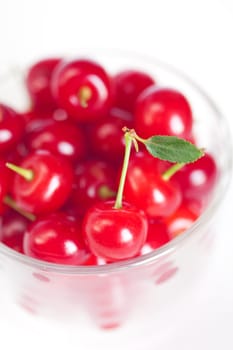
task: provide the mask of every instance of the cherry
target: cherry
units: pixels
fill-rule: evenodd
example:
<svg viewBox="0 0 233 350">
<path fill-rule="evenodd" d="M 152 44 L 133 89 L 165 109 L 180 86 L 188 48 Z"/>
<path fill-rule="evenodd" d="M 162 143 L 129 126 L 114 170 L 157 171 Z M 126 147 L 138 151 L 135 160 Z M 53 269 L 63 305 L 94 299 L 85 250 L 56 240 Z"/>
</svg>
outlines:
<svg viewBox="0 0 233 350">
<path fill-rule="evenodd" d="M 52 120 L 63 121 L 68 119 L 68 116 L 65 110 L 58 108 L 56 108 L 49 111 L 47 110 L 39 110 L 32 109 L 23 113 L 21 113 L 21 115 L 26 125 L 25 126 L 26 132 L 29 132 L 40 127 L 42 127 L 42 125 L 46 125 L 50 123 L 51 121 Z"/>
<path fill-rule="evenodd" d="M 169 181 L 164 180 L 159 170 L 161 161 L 160 161 L 141 152 L 135 155 L 130 159 L 124 190 L 124 196 L 125 200 L 144 210 L 148 217 L 153 218 L 170 216 L 180 205 L 182 197 L 179 187 Z"/>
<path fill-rule="evenodd" d="M 100 202 L 90 208 L 85 215 L 83 221 L 83 235 L 91 252 L 95 255 L 103 258 L 110 262 L 122 260 L 136 256 L 138 254 L 146 239 L 148 224 L 145 213 L 131 204 L 123 202 L 123 194 L 130 154 L 133 139 L 130 132 L 126 131 L 125 134 L 125 151 L 122 169 L 115 203 L 111 201 Z"/>
<path fill-rule="evenodd" d="M 33 108 L 37 110 L 49 110 L 53 109 L 56 105 L 50 89 L 50 83 L 52 74 L 55 68 L 61 60 L 60 58 L 51 58 L 49 59 L 45 59 L 38 62 L 32 65 L 28 71 L 26 79 L 26 85 L 33 104 Z"/>
<path fill-rule="evenodd" d="M 74 205 L 76 214 L 80 216 L 83 216 L 86 210 L 90 207 L 97 202 L 106 200 L 107 199 L 113 199 L 116 193 L 116 189 L 115 171 L 113 167 L 105 161 L 92 159 L 84 162 L 80 162 L 75 169 L 75 177 L 73 185 L 72 197 L 72 201 Z"/>
<path fill-rule="evenodd" d="M 21 142 L 20 142 L 10 151 L 4 153 L 3 156 L 6 162 L 16 163 L 20 163 L 28 154 L 28 150 L 23 141 Z"/>
<path fill-rule="evenodd" d="M 172 135 L 187 139 L 191 139 L 192 125 L 192 112 L 189 104 L 185 97 L 178 91 L 168 88 L 159 88 L 155 86 L 151 86 L 142 92 L 138 97 L 135 109 L 135 128 L 137 132 L 138 130 L 143 137 L 148 137 L 153 134 L 158 135 Z"/>
<path fill-rule="evenodd" d="M 11 175 L 9 169 L 7 169 L 5 165 L 5 161 L 0 159 L 0 215 L 4 213 L 5 211 L 4 199 L 7 194 L 9 190 L 10 185 Z"/>
<path fill-rule="evenodd" d="M 24 236 L 23 243 L 24 253 L 31 257 L 59 264 L 65 264 L 78 265 L 83 263 L 88 256 L 81 234 L 80 222 L 61 212 L 54 213 L 49 214 L 34 221 L 28 228 Z"/>
<path fill-rule="evenodd" d="M 120 72 L 113 77 L 113 83 L 115 87 L 116 93 L 115 102 L 116 106 L 129 111 L 133 113 L 134 111 L 135 103 L 137 98 L 140 94 L 142 92 L 148 87 L 155 84 L 155 82 L 153 78 L 147 74 L 147 73 L 135 70 L 127 70 Z"/>
<path fill-rule="evenodd" d="M 76 120 L 82 122 L 89 122 L 103 117 L 108 111 L 112 102 L 112 85 L 109 77 L 103 68 L 98 64 L 92 61 L 80 59 L 79 60 L 67 61 L 69 62 L 63 61 L 55 70 L 52 79 L 51 84 L 53 95 L 60 107 L 65 109 L 68 114 Z"/>
<path fill-rule="evenodd" d="M 62 156 L 66 158 L 71 161 L 76 161 L 81 159 L 85 157 L 86 151 L 86 146 L 84 137 L 83 132 L 80 127 L 79 127 L 72 122 L 67 120 L 63 121 L 58 121 L 51 119 L 47 121 L 42 121 L 36 128 L 35 123 L 35 119 L 33 124 L 34 126 L 31 131 L 26 134 L 26 144 L 30 152 L 38 149 L 50 151 L 52 153 L 56 155 Z"/>
<path fill-rule="evenodd" d="M 95 255 L 103 258 L 109 261 L 117 261 L 131 258 L 137 255 L 146 240 L 147 228 L 147 219 L 144 213 L 135 207 L 127 203 L 123 203 L 122 207 L 118 209 L 114 208 L 114 201 L 108 201 L 99 203 L 89 209 L 84 217 L 82 231 L 84 237 L 91 252 Z"/>
<path fill-rule="evenodd" d="M 23 253 L 23 237 L 24 233 L 26 230 L 29 223 L 29 220 L 28 220 L 24 217 L 16 212 L 10 210 L 4 214 L 2 218 L 2 226 L 1 230 L 2 238 L 2 243 L 3 243 L 9 247 L 21 253 Z"/>
<path fill-rule="evenodd" d="M 149 220 L 148 225 L 148 232 L 146 240 L 141 250 L 141 254 L 143 255 L 151 252 L 167 243 L 171 240 L 171 238 L 169 234 L 167 226 L 164 221 L 160 220 L 156 219 L 158 220 Z"/>
<path fill-rule="evenodd" d="M 2 153 L 10 151 L 19 142 L 23 135 L 24 127 L 24 123 L 23 118 L 12 109 L 6 105 L 0 104 L 0 153 Z"/>
<path fill-rule="evenodd" d="M 11 191 L 16 202 L 21 209 L 36 214 L 46 213 L 54 211 L 60 208 L 68 198 L 71 191 L 74 174 L 70 164 L 60 157 L 53 155 L 46 151 L 37 151 L 28 155 L 22 162 L 19 167 L 7 162 L 7 166 L 16 172 L 13 181 Z"/>
<path fill-rule="evenodd" d="M 215 161 L 211 155 L 206 152 L 204 156 L 193 163 L 187 164 L 178 172 L 173 176 L 172 181 L 178 183 L 182 191 L 184 198 L 188 200 L 198 201 L 202 207 L 206 205 L 209 198 L 216 182 L 218 174 L 217 173 L 217 167 Z"/>
<path fill-rule="evenodd" d="M 193 212 L 183 203 L 182 203 L 180 207 L 176 210 L 176 212 L 165 220 L 170 237 L 173 238 L 181 234 L 191 227 L 191 225 L 195 222 L 198 217 L 198 215 Z"/>
<path fill-rule="evenodd" d="M 105 118 L 91 124 L 89 128 L 88 133 L 90 137 L 90 144 L 92 153 L 109 161 L 116 162 L 122 161 L 122 156 L 124 152 L 124 136 L 122 132 L 122 128 L 127 124 L 127 126 L 132 126 L 132 115 L 124 110 L 113 108 Z"/>
<path fill-rule="evenodd" d="M 82 265 L 87 266 L 97 266 L 106 265 L 107 263 L 108 262 L 104 259 L 100 257 L 98 257 L 93 254 L 89 254 L 88 258 L 82 263 Z"/>
</svg>

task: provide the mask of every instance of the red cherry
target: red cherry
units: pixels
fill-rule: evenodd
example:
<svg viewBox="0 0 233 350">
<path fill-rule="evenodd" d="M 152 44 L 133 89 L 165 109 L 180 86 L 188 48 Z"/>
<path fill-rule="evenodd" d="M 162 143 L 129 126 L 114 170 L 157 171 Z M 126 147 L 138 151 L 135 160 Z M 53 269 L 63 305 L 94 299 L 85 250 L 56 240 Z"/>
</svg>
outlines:
<svg viewBox="0 0 233 350">
<path fill-rule="evenodd" d="M 160 161 L 150 156 L 146 156 L 141 151 L 139 154 L 135 154 L 130 160 L 124 190 L 124 196 L 125 200 L 133 204 L 137 207 L 145 211 L 149 218 L 165 217 L 170 215 L 179 207 L 182 198 L 180 188 L 172 183 L 163 179 L 160 172 Z"/>
<path fill-rule="evenodd" d="M 0 215 L 4 213 L 5 211 L 4 199 L 8 192 L 10 187 L 11 178 L 12 178 L 10 170 L 5 166 L 5 161 L 1 160 L 0 161 Z"/>
<path fill-rule="evenodd" d="M 114 168 L 109 164 L 104 161 L 100 160 L 88 160 L 90 161 L 83 162 L 77 165 L 75 169 L 75 177 L 73 187 L 72 197 L 72 201 L 74 205 L 76 213 L 80 216 L 84 215 L 85 211 L 97 202 L 115 198 L 116 189 L 115 172 Z"/>
<path fill-rule="evenodd" d="M 141 254 L 143 255 L 151 252 L 167 243 L 171 240 L 168 230 L 167 226 L 164 221 L 160 220 L 149 220 L 148 225 L 148 232 L 146 241 L 141 250 Z"/>
<path fill-rule="evenodd" d="M 142 137 L 149 137 L 152 135 L 172 135 L 188 139 L 191 137 L 192 125 L 192 112 L 189 104 L 185 97 L 179 92 L 175 90 L 167 88 L 159 88 L 155 86 L 151 86 L 145 90 L 138 98 L 135 109 L 135 129 L 139 132 Z"/>
<path fill-rule="evenodd" d="M 176 211 L 174 214 L 167 218 L 165 219 L 166 223 L 170 237 L 173 238 L 181 234 L 185 231 L 190 228 L 193 223 L 195 222 L 198 217 L 198 216 L 187 207 L 183 203 Z"/>
<path fill-rule="evenodd" d="M 11 191 L 16 202 L 19 207 L 24 210 L 35 214 L 52 212 L 60 208 L 68 198 L 71 191 L 74 174 L 70 164 L 62 158 L 45 151 L 38 151 L 30 154 L 24 159 L 20 165 L 21 169 L 26 170 L 28 178 L 27 179 L 20 175 L 15 173 Z M 7 164 L 9 168 L 11 165 Z"/>
<path fill-rule="evenodd" d="M 61 121 L 68 120 L 68 115 L 63 109 L 57 108 L 49 111 L 39 110 L 40 111 L 36 110 L 33 109 L 29 111 L 22 113 L 21 114 L 22 118 L 24 119 L 26 132 L 29 132 L 42 126 L 43 125 L 47 125 L 47 123 L 49 124 L 51 120 Z"/>
<path fill-rule="evenodd" d="M 3 243 L 9 247 L 21 253 L 23 253 L 23 236 L 26 230 L 29 223 L 29 221 L 24 217 L 16 212 L 10 210 L 2 216 L 2 226 L 1 230 L 2 238 L 2 243 Z"/>
<path fill-rule="evenodd" d="M 132 127 L 132 115 L 124 110 L 113 108 L 109 113 L 109 115 L 103 119 L 91 124 L 89 128 L 89 132 L 91 149 L 94 154 L 107 160 L 115 163 L 121 161 L 124 153 L 125 142 L 124 141 L 124 135 L 121 129 L 126 126 L 130 128 Z"/>
<path fill-rule="evenodd" d="M 188 200 L 198 201 L 203 208 L 206 205 L 216 182 L 218 174 L 216 163 L 212 156 L 210 154 L 206 153 L 203 157 L 197 160 L 196 162 L 185 165 L 182 169 L 173 176 L 172 181 L 178 183 L 182 191 L 184 198 Z"/>
<path fill-rule="evenodd" d="M 87 257 L 87 253 L 81 234 L 80 223 L 72 218 L 63 213 L 53 213 L 37 220 L 29 226 L 24 236 L 23 246 L 25 254 L 31 257 L 59 264 L 66 264 L 77 265 L 83 263 Z"/>
<path fill-rule="evenodd" d="M 47 150 L 56 155 L 62 156 L 66 158 L 71 161 L 76 161 L 81 159 L 85 157 L 86 151 L 86 146 L 84 137 L 83 132 L 77 125 L 72 122 L 67 120 L 63 121 L 58 121 L 51 119 L 42 123 L 35 127 L 35 119 L 34 122 L 34 129 L 26 134 L 26 144 L 29 150 L 30 151 L 34 151 L 39 149 L 43 150 Z"/>
<path fill-rule="evenodd" d="M 133 70 L 126 70 L 117 74 L 113 79 L 113 83 L 115 87 L 116 92 L 116 100 L 115 102 L 116 106 L 129 111 L 134 112 L 135 103 L 138 96 L 148 87 L 155 84 L 154 79 L 146 73 L 144 72 Z"/>
<path fill-rule="evenodd" d="M 2 153 L 10 151 L 19 142 L 23 135 L 24 127 L 24 122 L 21 116 L 14 111 L 14 110 L 7 106 L 2 104 L 0 104 L 0 153 Z"/>
<path fill-rule="evenodd" d="M 123 203 L 123 207 L 119 209 L 114 209 L 114 202 L 108 201 L 107 202 L 99 203 L 88 210 L 84 218 L 82 231 L 84 237 L 91 252 L 95 255 L 103 258 L 109 261 L 115 261 L 127 259 L 135 256 L 138 254 L 146 239 L 148 225 L 146 217 L 144 213 L 135 207 L 127 203 Z"/>
<path fill-rule="evenodd" d="M 98 257 L 92 254 L 89 254 L 88 258 L 86 259 L 82 265 L 87 266 L 97 266 L 106 265 L 107 263 L 108 262 L 104 259 L 100 257 Z"/>
<path fill-rule="evenodd" d="M 53 109 L 56 105 L 50 89 L 50 83 L 52 74 L 55 68 L 62 59 L 56 58 L 51 58 L 43 60 L 37 62 L 31 66 L 27 74 L 26 81 L 26 85 L 32 101 L 34 109 L 45 110 L 49 110 Z"/>
<path fill-rule="evenodd" d="M 87 122 L 92 121 L 104 116 L 110 108 L 112 101 L 112 91 L 110 79 L 105 71 L 101 66 L 94 62 L 89 60 L 83 60 L 74 60 L 69 62 L 63 61 L 54 72 L 51 83 L 53 94 L 59 106 L 67 111 L 68 114 L 76 120 L 82 122 Z"/>
</svg>

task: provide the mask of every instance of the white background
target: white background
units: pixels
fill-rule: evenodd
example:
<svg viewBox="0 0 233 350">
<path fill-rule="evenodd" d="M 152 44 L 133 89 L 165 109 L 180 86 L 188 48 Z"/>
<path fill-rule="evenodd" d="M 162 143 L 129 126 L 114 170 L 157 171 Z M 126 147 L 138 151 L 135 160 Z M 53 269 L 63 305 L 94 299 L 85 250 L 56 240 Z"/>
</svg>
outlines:
<svg viewBox="0 0 233 350">
<path fill-rule="evenodd" d="M 216 102 L 227 118 L 233 131 L 233 49 L 233 5 L 232 0 L 151 0 L 131 0 L 100 0 L 96 1 L 86 0 L 67 1 L 0 0 L 0 66 L 13 62 L 19 62 L 61 52 L 82 48 L 116 48 L 125 49 L 155 56 L 172 64 L 186 72 L 203 87 Z M 162 350 L 175 349 L 203 350 L 233 349 L 233 231 L 231 227 L 231 203 L 233 199 L 233 191 L 231 186 L 218 223 L 220 233 L 214 253 L 212 263 L 205 278 L 190 294 L 179 307 L 174 307 L 172 316 L 176 315 L 175 327 L 158 335 L 152 349 L 158 348 Z M 60 326 L 35 319 L 21 311 L 1 294 L 0 286 L 0 348 L 5 350 L 18 348 L 26 350 L 49 349 L 81 349 L 77 336 L 78 332 L 66 326 Z"/>
</svg>

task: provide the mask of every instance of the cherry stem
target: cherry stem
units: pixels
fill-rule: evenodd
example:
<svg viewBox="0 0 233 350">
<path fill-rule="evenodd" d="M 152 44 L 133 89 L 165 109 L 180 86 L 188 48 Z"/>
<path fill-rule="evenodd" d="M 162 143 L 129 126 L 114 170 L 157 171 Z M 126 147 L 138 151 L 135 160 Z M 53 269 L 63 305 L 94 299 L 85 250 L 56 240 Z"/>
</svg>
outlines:
<svg viewBox="0 0 233 350">
<path fill-rule="evenodd" d="M 177 163 L 173 165 L 166 170 L 162 175 L 162 179 L 165 181 L 169 181 L 170 179 L 174 174 L 185 166 L 185 163 Z"/>
<path fill-rule="evenodd" d="M 35 221 L 36 217 L 31 213 L 25 211 L 19 207 L 13 199 L 9 196 L 5 196 L 3 201 L 4 201 L 5 204 L 9 206 L 9 207 L 13 209 L 23 216 L 31 221 Z"/>
<path fill-rule="evenodd" d="M 6 162 L 6 167 L 17 173 L 18 175 L 22 176 L 25 180 L 29 181 L 33 180 L 34 176 L 34 172 L 30 169 L 26 169 L 18 166 L 14 164 Z"/>
<path fill-rule="evenodd" d="M 86 86 L 84 86 L 80 88 L 78 92 L 78 97 L 81 107 L 86 108 L 88 107 L 88 102 L 90 99 L 92 95 L 92 91 L 91 91 L 90 87 Z"/>
<path fill-rule="evenodd" d="M 125 138 L 125 151 L 122 169 L 120 179 L 119 185 L 115 202 L 114 209 L 118 209 L 122 208 L 123 193 L 125 182 L 127 172 L 129 161 L 132 143 L 133 142 L 133 138 L 130 131 L 126 131 L 124 136 Z"/>
<path fill-rule="evenodd" d="M 116 192 L 112 191 L 107 185 L 103 185 L 99 187 L 98 192 L 98 196 L 102 199 L 106 199 L 114 197 L 116 194 Z"/>
</svg>

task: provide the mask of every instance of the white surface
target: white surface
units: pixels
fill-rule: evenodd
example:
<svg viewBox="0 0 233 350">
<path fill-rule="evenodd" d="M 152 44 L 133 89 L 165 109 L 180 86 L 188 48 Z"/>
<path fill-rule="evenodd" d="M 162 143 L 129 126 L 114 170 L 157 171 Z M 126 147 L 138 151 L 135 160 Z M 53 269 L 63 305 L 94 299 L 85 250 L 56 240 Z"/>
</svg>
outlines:
<svg viewBox="0 0 233 350">
<path fill-rule="evenodd" d="M 71 48 L 93 47 L 116 48 L 123 48 L 153 55 L 171 63 L 189 73 L 215 100 L 228 119 L 232 131 L 233 129 L 232 105 L 233 53 L 230 49 L 232 45 L 233 21 L 233 6 L 231 0 L 207 0 L 197 1 L 173 0 L 131 1 L 127 0 L 109 1 L 98 0 L 50 1 L 9 0 L 4 2 L 0 0 L 0 62 L 19 62 L 27 58 L 37 58 L 43 55 L 67 51 Z M 186 350 L 203 349 L 208 350 L 233 349 L 232 327 L 233 321 L 233 237 L 231 225 L 233 190 L 231 186 L 218 222 L 220 232 L 209 270 L 197 286 L 183 301 L 178 303 L 169 311 L 171 323 L 164 325 L 161 319 L 161 327 L 154 330 L 151 349 L 167 350 L 172 349 Z M 75 327 L 50 323 L 44 320 L 36 319 L 26 314 L 2 296 L 0 288 L 0 347 L 5 350 L 17 348 L 26 350 L 49 349 L 80 349 L 80 342 L 85 342 L 85 335 L 79 335 Z M 118 333 L 101 334 L 104 343 L 115 344 Z M 136 350 L 148 350 L 139 343 Z"/>
</svg>

